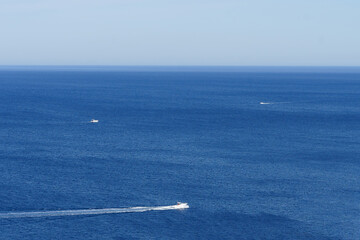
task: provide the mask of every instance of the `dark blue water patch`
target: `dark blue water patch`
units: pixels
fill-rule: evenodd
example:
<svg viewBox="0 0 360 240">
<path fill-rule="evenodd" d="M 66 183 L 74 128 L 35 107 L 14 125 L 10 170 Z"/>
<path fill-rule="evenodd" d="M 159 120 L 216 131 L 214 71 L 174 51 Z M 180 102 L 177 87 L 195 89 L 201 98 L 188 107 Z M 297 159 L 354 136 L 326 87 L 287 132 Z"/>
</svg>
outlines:
<svg viewBox="0 0 360 240">
<path fill-rule="evenodd" d="M 47 239 L 40 233 L 46 229 L 53 230 L 48 236 L 54 239 L 63 238 L 71 238 L 75 235 L 80 238 L 95 239 L 102 238 L 110 233 L 114 237 L 105 239 L 157 239 L 167 236 L 167 239 L 185 239 L 194 237 L 198 239 L 212 239 L 220 237 L 224 239 L 332 239 L 336 239 L 312 232 L 306 224 L 286 218 L 274 215 L 268 214 L 251 215 L 228 212 L 217 212 L 199 211 L 195 210 L 192 212 L 168 213 L 160 212 L 146 213 L 140 217 L 133 213 L 129 213 L 118 215 L 100 216 L 66 217 L 66 219 L 53 217 L 46 219 L 46 224 L 38 219 L 5 220 L 4 226 L 10 226 L 16 224 L 21 224 L 21 232 L 15 233 L 5 232 L 6 236 L 12 238 L 20 236 L 22 232 L 29 232 L 30 237 L 35 237 L 39 239 Z M 60 235 L 53 234 L 60 229 L 68 229 Z M 116 234 L 119 229 L 123 230 L 123 234 Z M 95 224 L 92 228 L 85 227 Z M 119 226 L 118 222 L 125 222 Z M 213 219 L 217 219 L 215 224 Z"/>
<path fill-rule="evenodd" d="M 0 219 L 0 238 L 5 239 L 358 239 L 359 191 L 359 157 L 360 75 L 355 71 L 335 70 L 263 71 L 165 71 L 121 71 L 115 68 L 55 69 L 36 69 L 0 70 L 0 212 L 40 211 L 99 208 L 172 205 L 178 201 L 189 202 L 190 208 L 184 211 L 151 212 L 96 216 L 79 216 L 27 219 Z M 97 124 L 89 123 L 92 118 L 99 119 Z"/>
</svg>

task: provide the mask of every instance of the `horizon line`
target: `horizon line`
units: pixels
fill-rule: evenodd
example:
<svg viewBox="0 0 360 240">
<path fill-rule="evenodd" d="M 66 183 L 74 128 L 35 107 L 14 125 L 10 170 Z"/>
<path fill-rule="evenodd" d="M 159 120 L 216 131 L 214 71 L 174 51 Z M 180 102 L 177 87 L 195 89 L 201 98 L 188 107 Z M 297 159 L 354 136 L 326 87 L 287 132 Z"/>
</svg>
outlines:
<svg viewBox="0 0 360 240">
<path fill-rule="evenodd" d="M 0 67 L 305 67 L 309 68 L 314 67 L 353 67 L 357 68 L 360 67 L 360 65 L 129 65 L 107 64 L 12 64 L 10 65 L 0 64 Z"/>
</svg>

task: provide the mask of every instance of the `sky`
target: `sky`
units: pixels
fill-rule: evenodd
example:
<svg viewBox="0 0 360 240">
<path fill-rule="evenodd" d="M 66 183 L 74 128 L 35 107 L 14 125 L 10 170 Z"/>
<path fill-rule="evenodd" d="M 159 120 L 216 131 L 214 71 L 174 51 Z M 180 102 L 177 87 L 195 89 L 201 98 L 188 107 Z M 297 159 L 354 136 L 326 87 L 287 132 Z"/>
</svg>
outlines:
<svg viewBox="0 0 360 240">
<path fill-rule="evenodd" d="M 180 65 L 257 66 L 360 66 L 360 0 L 177 0 L 10 0 L 0 0 L 0 65 L 167 65 L 176 66 Z"/>
</svg>

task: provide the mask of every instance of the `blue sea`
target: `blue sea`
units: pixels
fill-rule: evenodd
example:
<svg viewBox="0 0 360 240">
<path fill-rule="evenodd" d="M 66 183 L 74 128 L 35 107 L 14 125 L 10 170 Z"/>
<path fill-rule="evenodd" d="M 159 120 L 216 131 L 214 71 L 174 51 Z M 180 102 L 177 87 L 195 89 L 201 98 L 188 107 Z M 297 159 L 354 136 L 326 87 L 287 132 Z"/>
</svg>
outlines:
<svg viewBox="0 0 360 240">
<path fill-rule="evenodd" d="M 0 71 L 0 239 L 204 239 L 360 239 L 360 68 L 341 67 L 299 68 L 273 67 L 105 67 L 101 66 L 11 67 L 1 66 Z M 70 210 L 170 206 L 179 201 L 189 203 L 189 209 L 160 211 L 128 212 L 114 214 L 71 215 L 7 218 L 11 213 L 34 212 L 48 213 L 55 210 Z M 90 123 L 90 119 L 98 119 L 99 123 Z"/>
</svg>

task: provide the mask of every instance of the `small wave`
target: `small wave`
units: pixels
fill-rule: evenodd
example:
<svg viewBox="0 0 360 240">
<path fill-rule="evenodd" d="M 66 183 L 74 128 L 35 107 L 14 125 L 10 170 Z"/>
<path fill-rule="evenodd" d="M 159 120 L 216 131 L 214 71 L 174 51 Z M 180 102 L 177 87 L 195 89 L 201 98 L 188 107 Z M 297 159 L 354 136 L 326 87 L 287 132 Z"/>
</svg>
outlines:
<svg viewBox="0 0 360 240">
<path fill-rule="evenodd" d="M 0 219 L 9 218 L 26 218 L 49 217 L 65 216 L 88 215 L 112 214 L 124 213 L 139 212 L 153 211 L 174 210 L 178 210 L 182 209 L 189 208 L 188 204 L 182 203 L 178 205 L 163 206 L 151 207 L 141 207 L 119 208 L 114 208 L 94 209 L 72 210 L 45 211 L 23 212 L 12 212 L 0 213 Z"/>
<path fill-rule="evenodd" d="M 276 104 L 288 104 L 292 102 L 260 102 L 259 104 L 263 105 Z"/>
</svg>

